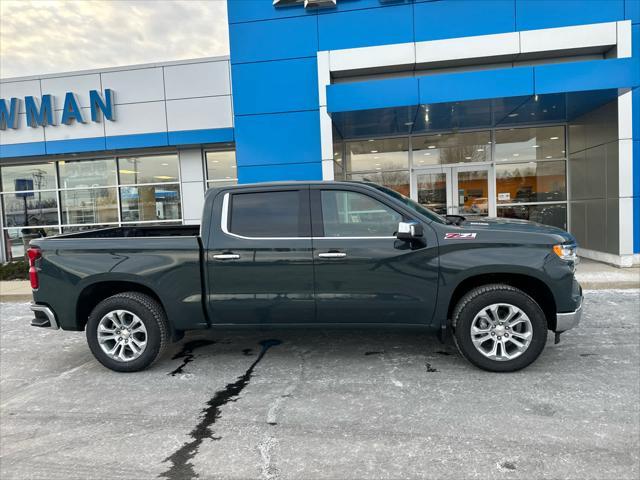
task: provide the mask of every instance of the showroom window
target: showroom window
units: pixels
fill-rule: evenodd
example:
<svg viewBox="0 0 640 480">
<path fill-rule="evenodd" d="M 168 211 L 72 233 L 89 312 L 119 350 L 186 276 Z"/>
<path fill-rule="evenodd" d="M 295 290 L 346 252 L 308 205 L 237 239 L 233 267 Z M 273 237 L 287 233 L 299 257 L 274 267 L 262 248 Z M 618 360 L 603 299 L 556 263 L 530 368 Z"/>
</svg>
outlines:
<svg viewBox="0 0 640 480">
<path fill-rule="evenodd" d="M 442 214 L 451 213 L 474 216 L 496 215 L 502 217 L 526 219 L 567 229 L 566 144 L 565 125 L 513 128 L 472 131 L 445 132 L 404 137 L 344 141 L 344 149 L 334 147 L 334 156 L 343 160 L 346 179 L 371 182 L 387 186 Z M 343 170 L 334 164 L 335 179 L 340 178 Z"/>
<path fill-rule="evenodd" d="M 519 128 L 495 130 L 495 167 L 497 215 L 501 217 L 522 219 L 555 226 L 563 229 L 567 229 L 566 150 L 566 139 L 564 126 Z"/>
<path fill-rule="evenodd" d="M 180 190 L 178 158 L 177 154 L 137 157 L 118 158 L 120 185 L 120 198 L 123 223 L 133 222 L 137 223 L 146 222 L 156 222 L 181 220 Z"/>
<path fill-rule="evenodd" d="M 409 138 L 370 139 L 361 141 L 351 141 L 345 142 L 345 155 L 346 179 L 371 182 L 386 186 L 408 196 L 410 192 L 409 171 Z"/>
<path fill-rule="evenodd" d="M 31 238 L 125 224 L 181 223 L 180 185 L 178 155 L 173 154 L 78 160 L 2 166 L 0 170 L 2 190 L 0 194 L 3 214 L 3 233 L 7 259 L 18 258 L 24 254 L 24 247 Z"/>
<path fill-rule="evenodd" d="M 471 132 L 417 136 L 412 138 L 413 162 L 414 167 L 444 164 L 491 161 L 491 131 L 481 131 L 479 132 Z"/>
<path fill-rule="evenodd" d="M 205 152 L 205 156 L 207 176 L 207 188 L 218 187 L 237 184 L 237 170 L 235 150 L 218 150 L 216 151 L 209 151 Z"/>
</svg>

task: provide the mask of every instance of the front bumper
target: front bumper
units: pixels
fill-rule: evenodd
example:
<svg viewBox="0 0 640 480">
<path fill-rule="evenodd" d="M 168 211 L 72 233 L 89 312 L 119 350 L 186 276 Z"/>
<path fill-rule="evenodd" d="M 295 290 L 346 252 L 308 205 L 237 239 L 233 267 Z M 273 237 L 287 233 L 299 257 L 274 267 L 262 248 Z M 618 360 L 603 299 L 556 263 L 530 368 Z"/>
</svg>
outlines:
<svg viewBox="0 0 640 480">
<path fill-rule="evenodd" d="M 44 328 L 59 329 L 59 325 L 56 318 L 55 313 L 48 306 L 39 304 L 31 303 L 30 308 L 34 313 L 35 318 L 31 321 L 31 325 L 37 327 Z"/>
<path fill-rule="evenodd" d="M 566 313 L 556 313 L 556 327 L 555 332 L 560 333 L 566 331 L 575 327 L 579 324 L 582 314 L 583 300 L 582 296 L 578 307 L 575 311 Z"/>
</svg>

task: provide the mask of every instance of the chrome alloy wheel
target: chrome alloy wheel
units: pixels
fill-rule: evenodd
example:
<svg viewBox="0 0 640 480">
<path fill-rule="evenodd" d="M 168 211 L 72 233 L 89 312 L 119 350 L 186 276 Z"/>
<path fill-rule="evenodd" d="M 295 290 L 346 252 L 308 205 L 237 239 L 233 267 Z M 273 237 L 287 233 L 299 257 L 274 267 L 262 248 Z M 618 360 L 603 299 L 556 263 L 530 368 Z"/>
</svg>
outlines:
<svg viewBox="0 0 640 480">
<path fill-rule="evenodd" d="M 100 346 L 104 353 L 114 360 L 122 362 L 128 362 L 136 359 L 145 351 L 147 343 L 147 331 L 145 325 L 139 317 L 130 311 L 124 310 L 114 310 L 103 316 L 98 325 L 97 338 Z"/>
<path fill-rule="evenodd" d="M 487 358 L 497 361 L 508 361 L 516 358 L 526 351 L 530 345 L 533 335 L 533 328 L 529 317 L 519 308 L 513 305 L 505 303 L 496 303 L 483 308 L 475 317 L 471 324 L 471 339 L 476 349 Z"/>
</svg>

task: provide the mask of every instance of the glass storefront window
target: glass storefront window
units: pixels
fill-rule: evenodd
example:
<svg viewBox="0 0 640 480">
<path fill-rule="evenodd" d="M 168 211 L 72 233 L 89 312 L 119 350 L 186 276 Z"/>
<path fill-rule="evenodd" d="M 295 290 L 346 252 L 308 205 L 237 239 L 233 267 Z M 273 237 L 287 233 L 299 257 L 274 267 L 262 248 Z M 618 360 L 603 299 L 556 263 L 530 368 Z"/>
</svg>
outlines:
<svg viewBox="0 0 640 480">
<path fill-rule="evenodd" d="M 6 228 L 3 232 L 6 250 L 6 256 L 8 261 L 19 260 L 23 258 L 25 254 L 25 248 L 32 239 L 42 237 L 54 236 L 58 234 L 58 227 L 54 228 Z"/>
<path fill-rule="evenodd" d="M 2 177 L 2 192 L 9 192 L 27 190 L 35 190 L 56 189 L 56 175 L 54 162 L 47 163 L 24 165 L 18 165 L 4 166 L 0 168 L 0 174 Z"/>
<path fill-rule="evenodd" d="M 57 193 L 54 191 L 37 191 L 35 192 L 26 192 L 6 193 L 2 195 L 5 226 L 9 227 L 22 226 L 58 225 L 58 204 Z"/>
<path fill-rule="evenodd" d="M 406 196 L 410 196 L 410 188 L 409 171 L 381 171 L 383 172 L 369 173 L 353 173 L 347 175 L 347 180 L 350 180 L 375 183 L 392 189 Z"/>
<path fill-rule="evenodd" d="M 531 162 L 512 164 L 496 164 L 496 191 L 498 203 L 542 202 L 566 200 L 566 173 L 565 160 L 559 161 Z"/>
<path fill-rule="evenodd" d="M 447 177 L 445 173 L 435 172 L 421 173 L 417 175 L 417 194 L 418 202 L 433 211 L 442 215 L 447 215 L 447 197 L 446 193 L 447 183 Z"/>
<path fill-rule="evenodd" d="M 440 134 L 414 137 L 412 140 L 413 160 L 414 167 L 444 164 L 491 161 L 491 138 L 489 130 L 479 132 L 468 132 L 449 134 Z"/>
<path fill-rule="evenodd" d="M 59 161 L 60 188 L 88 188 L 102 186 L 114 186 L 117 184 L 116 175 L 116 163 L 115 159 L 106 159 L 102 160 L 80 161 L 69 162 L 67 161 Z"/>
<path fill-rule="evenodd" d="M 458 203 L 458 212 L 462 215 L 488 215 L 489 210 L 488 177 L 488 170 L 484 170 L 463 171 L 459 171 L 457 175 L 458 179 L 457 187 Z"/>
<path fill-rule="evenodd" d="M 147 186 L 125 187 L 120 187 L 122 218 L 123 222 L 155 221 L 170 220 L 181 219 L 180 190 L 179 185 L 145 185 Z"/>
<path fill-rule="evenodd" d="M 236 151 L 231 150 L 227 151 L 209 151 L 205 153 L 207 169 L 207 180 L 219 180 L 237 183 L 237 172 L 235 152 Z"/>
<path fill-rule="evenodd" d="M 541 205 L 524 205 L 498 206 L 497 211 L 498 217 L 511 218 L 527 220 L 547 225 L 555 226 L 565 230 L 567 229 L 567 209 L 566 204 L 543 204 Z"/>
<path fill-rule="evenodd" d="M 118 164 L 120 180 L 120 184 L 125 185 L 152 183 L 179 182 L 179 176 L 178 157 L 175 153 L 170 155 L 162 155 L 138 157 L 123 157 L 118 159 Z"/>
<path fill-rule="evenodd" d="M 565 149 L 565 130 L 563 126 L 549 126 L 551 127 L 520 128 L 497 130 L 495 132 L 495 161 L 531 160 L 554 159 L 564 158 L 566 154 Z"/>
<path fill-rule="evenodd" d="M 409 160 L 409 138 L 378 139 L 350 142 L 346 142 L 346 156 L 347 170 L 350 172 L 356 172 L 394 170 L 408 169 Z"/>
<path fill-rule="evenodd" d="M 92 189 L 83 189 L 65 190 L 61 191 L 61 202 L 62 224 L 94 224 L 116 222 L 118 221 L 117 201 L 117 188 L 94 188 Z"/>
</svg>

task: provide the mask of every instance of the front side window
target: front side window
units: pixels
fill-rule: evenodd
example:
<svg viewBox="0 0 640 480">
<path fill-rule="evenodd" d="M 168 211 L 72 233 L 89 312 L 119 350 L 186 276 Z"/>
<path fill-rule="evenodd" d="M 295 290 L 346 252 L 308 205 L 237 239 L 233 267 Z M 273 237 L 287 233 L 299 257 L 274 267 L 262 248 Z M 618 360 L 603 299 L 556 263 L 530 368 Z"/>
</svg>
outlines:
<svg viewBox="0 0 640 480">
<path fill-rule="evenodd" d="M 397 230 L 398 224 L 402 219 L 402 215 L 379 201 L 363 194 L 349 191 L 327 190 L 321 192 L 322 215 L 324 227 L 324 236 L 329 237 L 380 237 L 393 236 Z"/>
<path fill-rule="evenodd" d="M 293 190 L 291 191 L 280 191 L 234 194 L 231 198 L 231 217 L 229 225 L 230 232 L 242 236 L 260 238 L 289 237 L 310 237 L 310 222 L 308 206 L 306 202 L 301 202 L 301 196 L 299 191 Z"/>
</svg>

